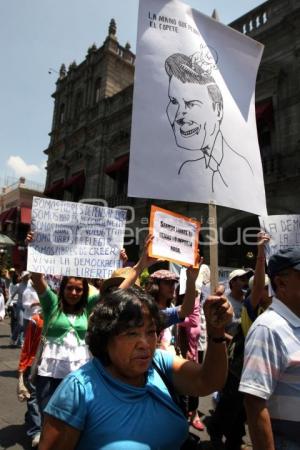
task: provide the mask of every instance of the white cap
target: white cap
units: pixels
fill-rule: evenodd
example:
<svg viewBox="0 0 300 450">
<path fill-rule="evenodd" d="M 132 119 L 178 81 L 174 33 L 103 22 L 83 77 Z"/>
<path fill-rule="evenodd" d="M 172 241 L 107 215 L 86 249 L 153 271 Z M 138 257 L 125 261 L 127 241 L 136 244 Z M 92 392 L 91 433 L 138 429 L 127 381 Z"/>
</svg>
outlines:
<svg viewBox="0 0 300 450">
<path fill-rule="evenodd" d="M 30 275 L 30 272 L 28 271 L 22 271 L 21 276 L 20 274 L 20 279 L 24 279 L 23 278 Z"/>
<path fill-rule="evenodd" d="M 235 270 L 233 270 L 229 275 L 229 282 L 235 278 L 245 276 L 243 275 L 247 275 L 249 279 L 253 273 L 252 268 L 251 270 L 237 269 Z"/>
<path fill-rule="evenodd" d="M 249 289 L 252 290 L 254 281 L 254 276 L 252 276 L 249 280 Z M 264 286 L 266 287 L 270 285 L 270 280 L 268 276 L 269 275 L 265 275 L 265 282 Z"/>
</svg>

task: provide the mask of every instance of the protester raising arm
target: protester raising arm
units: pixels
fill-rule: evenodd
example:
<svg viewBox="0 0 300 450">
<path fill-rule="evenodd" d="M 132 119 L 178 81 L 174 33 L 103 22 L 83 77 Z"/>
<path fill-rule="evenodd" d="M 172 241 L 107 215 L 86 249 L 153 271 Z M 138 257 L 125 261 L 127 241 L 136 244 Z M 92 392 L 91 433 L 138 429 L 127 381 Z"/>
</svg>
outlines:
<svg viewBox="0 0 300 450">
<path fill-rule="evenodd" d="M 254 311 L 259 304 L 262 297 L 265 286 L 265 265 L 266 261 L 265 256 L 265 245 L 269 242 L 270 238 L 268 234 L 264 232 L 260 232 L 257 237 L 258 242 L 257 243 L 257 256 L 254 276 L 253 281 L 253 285 L 250 296 L 251 305 Z"/>
<path fill-rule="evenodd" d="M 131 274 L 120 284 L 119 288 L 122 289 L 127 289 L 135 284 L 136 281 L 141 274 L 143 270 L 158 261 L 157 259 L 149 257 L 149 247 L 154 237 L 152 234 L 149 234 L 146 239 L 142 253 L 140 258 L 136 265 L 132 268 Z"/>
<path fill-rule="evenodd" d="M 226 346 L 223 341 L 224 327 L 231 318 L 232 312 L 226 298 L 218 297 L 211 297 L 207 300 L 205 310 L 211 338 L 206 359 L 202 367 L 194 362 L 178 358 L 167 352 L 157 349 L 157 331 L 161 328 L 161 317 L 159 308 L 154 299 L 138 287 L 125 290 L 118 289 L 108 294 L 96 307 L 90 319 L 87 340 L 93 359 L 74 374 L 70 374 L 55 393 L 45 411 L 46 419 L 39 450 L 52 450 L 97 449 L 106 447 L 125 448 L 124 443 L 130 441 L 128 448 L 180 448 L 187 435 L 188 425 L 185 417 L 171 393 L 171 383 L 178 394 L 206 395 L 221 387 L 225 380 L 227 372 Z M 123 395 L 115 400 L 115 396 L 120 394 L 120 381 Z M 116 429 L 115 420 L 116 414 L 120 425 Z M 110 389 L 105 388 L 108 382 Z M 138 422 L 133 420 L 139 416 Z M 65 439 L 67 433 L 70 439 Z"/>
<path fill-rule="evenodd" d="M 33 286 L 39 296 L 43 295 L 48 287 L 48 285 L 42 273 L 31 272 L 31 279 L 33 283 Z M 34 233 L 30 231 L 27 235 L 26 238 L 25 242 L 27 245 L 31 243 L 34 239 Z"/>
<path fill-rule="evenodd" d="M 201 265 L 204 259 L 198 255 L 197 262 L 199 262 L 199 267 L 197 268 L 191 267 L 187 268 L 186 290 L 183 302 L 178 308 L 178 315 L 181 320 L 187 317 L 192 314 L 194 309 L 196 296 L 196 282 L 199 272 Z"/>
<path fill-rule="evenodd" d="M 225 327 L 232 318 L 233 312 L 232 307 L 225 296 L 209 296 L 205 303 L 204 310 L 207 324 L 208 344 L 207 350 L 204 362 L 201 366 L 190 361 L 188 362 L 178 357 L 174 357 L 173 370 L 173 380 L 176 391 L 182 394 L 196 396 L 205 396 L 214 391 L 221 389 L 226 381 L 227 373 L 227 357 Z"/>
</svg>

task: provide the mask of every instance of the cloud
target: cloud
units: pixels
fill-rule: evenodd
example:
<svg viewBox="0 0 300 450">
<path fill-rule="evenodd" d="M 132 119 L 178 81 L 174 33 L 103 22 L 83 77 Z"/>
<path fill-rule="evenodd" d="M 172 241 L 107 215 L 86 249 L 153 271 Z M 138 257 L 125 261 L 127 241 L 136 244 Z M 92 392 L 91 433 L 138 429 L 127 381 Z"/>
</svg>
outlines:
<svg viewBox="0 0 300 450">
<path fill-rule="evenodd" d="M 20 176 L 29 177 L 40 174 L 41 170 L 37 165 L 32 164 L 28 164 L 19 156 L 10 156 L 6 163 L 8 167 L 14 171 L 16 176 Z"/>
<path fill-rule="evenodd" d="M 47 159 L 44 159 L 40 164 L 40 166 L 39 166 L 43 173 L 46 169 L 47 163 Z"/>
</svg>

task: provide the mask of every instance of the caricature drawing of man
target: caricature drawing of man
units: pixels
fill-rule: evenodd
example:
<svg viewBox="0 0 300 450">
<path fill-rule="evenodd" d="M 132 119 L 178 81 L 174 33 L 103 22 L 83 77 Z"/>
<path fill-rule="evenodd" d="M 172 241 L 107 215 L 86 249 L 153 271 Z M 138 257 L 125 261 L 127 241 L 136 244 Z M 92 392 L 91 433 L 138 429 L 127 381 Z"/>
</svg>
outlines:
<svg viewBox="0 0 300 450">
<path fill-rule="evenodd" d="M 214 193 L 216 182 L 224 187 L 228 187 L 230 182 L 229 177 L 224 172 L 224 158 L 240 158 L 238 164 L 246 165 L 253 175 L 252 169 L 247 159 L 236 151 L 227 143 L 222 134 L 221 127 L 223 116 L 223 99 L 222 94 L 211 73 L 216 68 L 217 56 L 215 50 L 201 46 L 201 51 L 189 57 L 183 54 L 177 53 L 168 57 L 165 62 L 165 70 L 169 77 L 169 87 L 168 91 L 169 101 L 166 112 L 171 125 L 177 146 L 191 152 L 189 157 L 179 165 L 178 176 L 198 160 L 207 171 L 211 171 L 211 188 Z"/>
</svg>

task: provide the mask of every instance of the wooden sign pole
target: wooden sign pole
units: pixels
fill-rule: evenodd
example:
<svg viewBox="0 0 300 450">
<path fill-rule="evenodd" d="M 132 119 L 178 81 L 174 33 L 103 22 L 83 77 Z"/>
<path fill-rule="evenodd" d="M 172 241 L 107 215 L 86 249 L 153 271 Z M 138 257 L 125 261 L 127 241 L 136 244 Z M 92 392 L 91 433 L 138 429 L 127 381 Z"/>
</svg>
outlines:
<svg viewBox="0 0 300 450">
<path fill-rule="evenodd" d="M 208 220 L 210 230 L 209 231 L 209 237 L 210 241 L 209 243 L 210 263 L 210 274 L 211 272 L 210 278 L 211 294 L 214 294 L 219 282 L 218 277 L 218 237 L 217 214 L 217 205 L 211 201 L 208 206 L 209 206 L 209 222 Z"/>
</svg>

